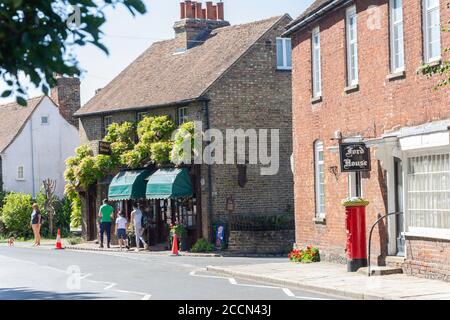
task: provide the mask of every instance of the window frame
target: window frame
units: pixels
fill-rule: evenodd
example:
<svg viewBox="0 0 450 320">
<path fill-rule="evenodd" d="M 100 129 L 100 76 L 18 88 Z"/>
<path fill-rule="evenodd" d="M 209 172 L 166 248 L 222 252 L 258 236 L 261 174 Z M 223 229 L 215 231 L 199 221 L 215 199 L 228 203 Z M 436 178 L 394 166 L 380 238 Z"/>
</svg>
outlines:
<svg viewBox="0 0 450 320">
<path fill-rule="evenodd" d="M 323 141 L 317 139 L 314 143 L 314 179 L 315 201 L 315 218 L 324 218 L 326 215 L 325 184 L 325 171 L 324 146 Z M 320 182 L 320 170 L 319 168 L 322 164 L 323 176 L 323 204 L 321 203 Z M 322 160 L 319 160 L 320 151 L 322 154 Z M 323 207 L 323 210 L 320 208 Z"/>
<path fill-rule="evenodd" d="M 16 176 L 16 180 L 20 181 L 24 181 L 25 179 L 25 173 L 24 166 L 22 165 L 18 165 L 20 166 L 17 166 Z M 20 172 L 21 174 L 23 176 L 20 176 Z"/>
<path fill-rule="evenodd" d="M 389 0 L 389 15 L 390 49 L 390 65 L 391 73 L 397 73 L 405 71 L 405 57 L 404 34 L 404 23 L 403 0 Z M 395 47 L 395 27 L 401 24 L 402 33 L 401 34 L 401 52 L 396 52 Z M 395 1 L 400 1 L 401 19 L 400 21 L 395 21 L 395 12 L 394 7 Z M 396 66 L 396 56 L 401 53 L 402 57 L 402 66 Z"/>
<path fill-rule="evenodd" d="M 359 84 L 359 72 L 358 67 L 359 69 L 358 56 L 358 17 L 356 9 L 356 5 L 352 5 L 346 9 L 346 19 L 345 23 L 346 27 L 346 52 L 347 58 L 346 56 L 347 70 L 347 86 L 355 86 Z M 355 79 L 353 79 L 352 66 L 351 47 L 353 43 L 355 46 L 355 71 L 356 69 Z M 355 19 L 355 38 L 352 42 L 350 38 L 351 32 L 350 19 L 354 17 Z"/>
<path fill-rule="evenodd" d="M 113 120 L 111 119 L 114 118 L 110 115 L 108 115 L 103 117 L 103 129 L 104 135 L 105 137 L 108 133 L 108 131 L 107 131 L 109 126 L 113 124 Z M 107 119 L 110 119 L 109 124 L 107 124 Z"/>
<path fill-rule="evenodd" d="M 422 0 L 422 21 L 423 25 L 422 29 L 423 37 L 423 58 L 425 63 L 431 63 L 439 61 L 442 59 L 442 47 L 441 30 L 440 26 L 441 22 L 440 15 L 440 2 L 441 1 L 437 0 L 438 6 L 428 9 L 428 0 Z M 428 32 L 428 24 L 429 20 L 427 14 L 433 10 L 437 10 L 438 12 L 439 38 L 438 37 L 439 43 L 439 53 L 437 56 L 433 57 L 430 56 L 429 44 L 430 44 Z"/>
<path fill-rule="evenodd" d="M 177 125 L 180 126 L 185 123 L 189 121 L 188 117 L 187 112 L 188 107 L 186 106 L 182 107 L 179 107 L 177 110 Z M 182 116 L 180 116 L 180 111 L 184 110 L 182 111 L 184 111 Z"/>
<path fill-rule="evenodd" d="M 40 116 L 41 120 L 41 125 L 49 125 L 49 115 L 42 115 Z M 47 122 L 44 123 L 43 120 L 43 118 L 46 118 Z"/>
<path fill-rule="evenodd" d="M 287 49 L 287 44 L 285 43 L 289 42 L 290 43 L 290 47 L 291 53 L 292 51 L 292 42 L 291 38 L 276 37 L 276 60 L 277 70 L 292 70 L 292 53 L 291 54 L 291 60 L 290 65 L 288 64 Z M 281 40 L 282 53 L 283 57 L 283 64 L 281 67 L 278 63 L 278 41 Z"/>
<path fill-rule="evenodd" d="M 405 180 L 404 181 L 404 188 L 405 198 L 403 206 L 404 206 L 405 218 L 405 226 L 406 234 L 422 237 L 426 237 L 431 236 L 438 239 L 450 239 L 450 228 L 437 228 L 429 226 L 420 226 L 412 222 L 413 219 L 418 219 L 418 216 L 412 217 L 412 211 L 432 211 L 433 209 L 422 207 L 425 209 L 417 208 L 411 208 L 411 203 L 414 202 L 415 204 L 420 203 L 420 199 L 412 200 L 411 195 L 413 193 L 420 193 L 422 190 L 411 190 L 413 182 L 410 180 L 412 175 L 426 175 L 427 173 L 436 174 L 436 171 L 432 171 L 436 168 L 436 164 L 432 164 L 433 170 L 425 172 L 411 173 L 410 170 L 412 159 L 424 158 L 428 158 L 435 156 L 449 156 L 450 152 L 447 148 L 437 148 L 431 151 L 407 152 L 405 155 L 405 160 L 406 165 L 403 167 Z M 435 192 L 446 192 L 443 190 L 435 189 Z M 447 170 L 450 166 L 450 160 L 447 161 Z M 422 191 L 432 194 L 433 190 L 431 191 Z M 435 210 L 436 211 L 444 211 L 449 209 Z M 448 173 L 449 171 L 444 171 L 440 174 Z M 425 184 L 425 187 L 430 185 Z M 437 186 L 433 186 L 434 189 Z M 441 159 L 441 164 L 443 163 Z"/>
<path fill-rule="evenodd" d="M 317 98 L 322 96 L 322 84 L 321 53 L 320 31 L 320 27 L 318 26 L 313 29 L 311 39 L 312 64 L 312 97 Z M 315 45 L 315 36 L 318 40 L 318 46 Z M 318 70 L 315 69 L 317 64 Z M 318 86 L 315 85 L 317 81 Z M 318 79 L 315 79 L 317 75 Z"/>
</svg>

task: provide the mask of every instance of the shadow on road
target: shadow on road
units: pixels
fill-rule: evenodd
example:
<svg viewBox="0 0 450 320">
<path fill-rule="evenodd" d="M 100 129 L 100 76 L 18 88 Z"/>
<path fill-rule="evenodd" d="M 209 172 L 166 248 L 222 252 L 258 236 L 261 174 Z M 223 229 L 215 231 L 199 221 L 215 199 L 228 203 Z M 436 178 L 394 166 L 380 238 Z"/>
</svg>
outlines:
<svg viewBox="0 0 450 320">
<path fill-rule="evenodd" d="M 108 299 L 112 297 L 100 296 L 96 293 L 86 292 L 61 293 L 49 291 L 44 291 L 34 290 L 29 288 L 23 287 L 18 287 L 16 288 L 0 288 L 0 300 L 77 300 Z"/>
</svg>

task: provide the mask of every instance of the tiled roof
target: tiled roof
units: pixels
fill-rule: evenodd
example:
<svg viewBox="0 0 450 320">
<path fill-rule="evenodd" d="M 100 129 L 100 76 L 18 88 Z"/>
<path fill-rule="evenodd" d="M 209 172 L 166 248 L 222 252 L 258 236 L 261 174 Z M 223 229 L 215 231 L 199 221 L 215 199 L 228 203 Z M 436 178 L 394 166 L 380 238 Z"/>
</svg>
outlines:
<svg viewBox="0 0 450 320">
<path fill-rule="evenodd" d="M 293 28 L 300 23 L 306 18 L 311 15 L 333 2 L 334 0 L 315 0 L 304 12 L 300 14 L 300 16 L 295 19 L 290 23 L 288 24 L 287 29 L 289 29 Z M 290 31 L 286 32 L 289 33 L 289 32 Z"/>
<path fill-rule="evenodd" d="M 245 52 L 283 17 L 274 17 L 265 20 L 239 25 L 225 27 L 214 30 L 205 42 L 183 53 L 175 54 L 178 48 L 183 46 L 179 39 L 174 39 L 155 43 L 149 48 L 79 110 L 75 115 L 84 115 L 145 107 L 157 106 L 196 99 L 202 96 L 209 87 L 242 56 Z"/>
<path fill-rule="evenodd" d="M 3 152 L 14 140 L 21 131 L 27 121 L 33 112 L 39 104 L 43 98 L 43 96 L 29 99 L 26 107 L 21 106 L 16 103 L 12 103 L 3 105 L 0 105 L 0 152 Z"/>
</svg>

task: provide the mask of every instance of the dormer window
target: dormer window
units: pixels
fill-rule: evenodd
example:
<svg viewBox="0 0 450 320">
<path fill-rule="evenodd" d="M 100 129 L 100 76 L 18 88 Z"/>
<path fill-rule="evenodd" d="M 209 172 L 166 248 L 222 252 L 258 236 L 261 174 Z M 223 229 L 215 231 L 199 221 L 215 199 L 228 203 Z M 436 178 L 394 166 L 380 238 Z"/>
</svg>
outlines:
<svg viewBox="0 0 450 320">
<path fill-rule="evenodd" d="M 291 70 L 292 68 L 292 48 L 291 39 L 289 38 L 283 38 L 279 37 L 278 39 L 277 37 L 277 46 L 276 44 L 277 50 L 277 69 L 280 70 Z"/>
</svg>

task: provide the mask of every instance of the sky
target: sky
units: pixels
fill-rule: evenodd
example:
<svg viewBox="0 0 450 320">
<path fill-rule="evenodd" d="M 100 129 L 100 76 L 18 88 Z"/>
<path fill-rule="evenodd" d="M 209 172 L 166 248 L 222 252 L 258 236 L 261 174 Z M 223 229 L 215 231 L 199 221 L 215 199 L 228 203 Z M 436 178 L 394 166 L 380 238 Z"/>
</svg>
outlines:
<svg viewBox="0 0 450 320">
<path fill-rule="evenodd" d="M 89 46 L 79 48 L 75 51 L 84 73 L 81 79 L 81 101 L 83 106 L 94 95 L 95 90 L 105 86 L 154 42 L 174 38 L 173 24 L 180 18 L 179 0 L 144 0 L 147 8 L 147 14 L 133 17 L 124 6 L 106 10 L 107 21 L 101 28 L 104 33 L 103 42 L 109 50 L 109 56 L 95 47 Z M 313 0 L 222 0 L 225 4 L 225 17 L 232 25 L 250 22 L 288 13 L 295 18 L 313 2 Z M 32 89 L 28 92 L 30 97 L 42 94 L 38 89 Z M 12 99 L 0 99 L 0 104 L 8 102 Z"/>
</svg>

